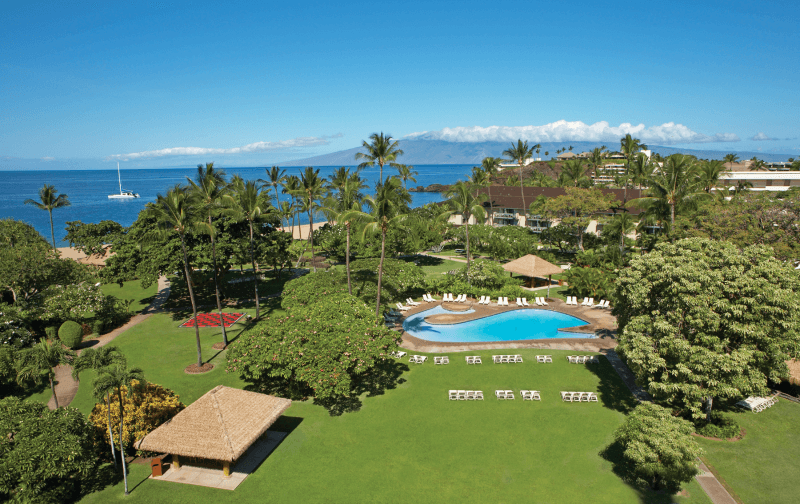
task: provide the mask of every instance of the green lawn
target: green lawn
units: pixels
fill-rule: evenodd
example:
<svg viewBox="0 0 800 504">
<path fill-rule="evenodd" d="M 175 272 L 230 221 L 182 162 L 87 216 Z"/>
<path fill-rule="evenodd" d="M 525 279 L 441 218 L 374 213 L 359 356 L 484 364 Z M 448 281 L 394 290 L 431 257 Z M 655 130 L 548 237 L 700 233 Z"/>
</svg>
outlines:
<svg viewBox="0 0 800 504">
<path fill-rule="evenodd" d="M 372 398 L 364 396 L 361 410 L 334 417 L 312 401 L 295 402 L 273 429 L 291 432 L 269 458 L 234 492 L 148 480 L 149 466 L 131 464 L 131 495 L 123 499 L 121 483 L 84 498 L 88 503 L 122 500 L 133 502 L 301 502 L 420 502 L 456 500 L 470 502 L 545 502 L 574 503 L 709 502 L 694 481 L 687 486 L 688 498 L 640 492 L 621 481 L 612 471 L 612 463 L 599 455 L 633 403 L 631 396 L 604 358 L 599 366 L 580 366 L 566 363 L 564 351 L 546 351 L 554 356 L 555 364 L 536 364 L 534 356 L 542 350 L 514 350 L 524 356 L 525 364 L 491 364 L 492 351 L 475 352 L 485 358 L 482 366 L 466 366 L 462 354 L 453 353 L 448 366 L 422 365 L 395 364 L 403 370 L 398 386 Z M 219 330 L 207 329 L 202 332 L 203 353 L 218 367 L 205 375 L 186 375 L 182 370 L 195 359 L 194 331 L 177 327 L 180 321 L 159 313 L 116 339 L 115 343 L 127 356 L 131 365 L 143 367 L 147 379 L 175 390 L 187 405 L 216 385 L 243 386 L 238 377 L 224 373 L 224 351 L 216 355 L 210 346 L 219 339 Z M 540 389 L 542 402 L 496 401 L 494 389 Z M 560 390 L 598 391 L 601 403 L 568 404 L 560 401 Z M 486 401 L 448 401 L 448 389 L 483 389 Z M 91 375 L 86 374 L 74 405 L 86 413 L 91 409 Z"/>
<path fill-rule="evenodd" d="M 797 458 L 800 451 L 800 431 L 797 427 L 800 416 L 800 405 L 781 399 L 778 404 L 758 414 L 746 412 L 731 414 L 746 432 L 745 438 L 737 442 L 717 441 L 699 439 L 700 444 L 706 451 L 706 460 L 721 476 L 742 501 L 748 504 L 763 504 L 797 502 L 800 494 L 800 467 L 797 463 Z"/>
<path fill-rule="evenodd" d="M 133 301 L 129 309 L 132 313 L 138 313 L 150 304 L 154 299 L 157 292 L 157 284 L 155 283 L 146 289 L 142 289 L 140 280 L 124 282 L 122 288 L 117 284 L 103 284 L 100 288 L 105 295 L 110 295 L 119 299 Z"/>
<path fill-rule="evenodd" d="M 220 289 L 223 302 L 228 301 L 236 302 L 240 300 L 254 298 L 254 286 L 252 280 L 252 271 L 231 270 L 220 278 Z M 216 300 L 213 277 L 210 273 L 198 273 L 195 276 L 194 296 L 198 306 L 216 306 Z M 190 309 L 191 303 L 186 285 L 181 276 L 170 276 L 171 288 L 170 296 L 165 305 L 167 309 Z M 274 278 L 271 270 L 261 272 L 266 278 L 259 280 L 259 298 L 281 292 L 285 283 L 290 279 L 289 272 L 284 271 L 279 279 Z M 247 281 L 237 281 L 245 278 Z"/>
<path fill-rule="evenodd" d="M 405 259 L 409 262 L 414 262 L 418 264 L 426 275 L 428 277 L 440 277 L 442 273 L 463 268 L 466 264 L 466 263 L 445 259 L 440 257 L 426 256 L 416 256 L 416 257 Z"/>
</svg>

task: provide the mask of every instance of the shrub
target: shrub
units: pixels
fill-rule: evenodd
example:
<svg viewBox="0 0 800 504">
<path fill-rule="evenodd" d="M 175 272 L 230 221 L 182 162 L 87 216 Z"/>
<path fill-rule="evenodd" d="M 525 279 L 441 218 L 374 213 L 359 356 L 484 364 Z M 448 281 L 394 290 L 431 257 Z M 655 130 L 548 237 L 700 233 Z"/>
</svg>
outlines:
<svg viewBox="0 0 800 504">
<path fill-rule="evenodd" d="M 45 329 L 46 338 L 49 340 L 52 340 L 56 338 L 58 334 L 58 328 L 55 326 L 47 326 Z"/>
<path fill-rule="evenodd" d="M 714 411 L 707 420 L 695 422 L 696 432 L 703 436 L 724 439 L 733 438 L 739 436 L 741 432 L 741 428 L 735 419 L 723 417 L 720 412 Z"/>
<path fill-rule="evenodd" d="M 30 327 L 27 314 L 15 306 L 3 304 L 0 304 L 0 344 L 12 346 L 16 348 L 23 348 L 32 345 L 35 339 Z"/>
<path fill-rule="evenodd" d="M 179 401 L 179 397 L 171 390 L 156 384 L 146 382 L 141 384 L 136 380 L 131 380 L 131 387 L 122 386 L 122 395 L 124 410 L 123 441 L 124 445 L 131 453 L 135 452 L 133 442 L 147 434 L 166 421 L 170 419 L 185 408 L 184 404 Z M 106 447 L 100 453 L 107 453 L 111 450 L 108 445 L 108 417 L 109 407 L 106 402 L 100 402 L 95 405 L 89 417 L 89 421 L 96 427 L 98 439 L 102 439 Z M 111 395 L 111 424 L 114 434 L 115 444 L 119 447 L 119 400 L 117 395 Z M 134 389 L 134 393 L 129 393 L 129 389 Z"/>
<path fill-rule="evenodd" d="M 58 337 L 64 345 L 70 348 L 76 348 L 81 344 L 83 333 L 83 329 L 81 325 L 73 321 L 65 321 L 58 330 Z"/>
<path fill-rule="evenodd" d="M 325 297 L 336 294 L 347 293 L 347 283 L 345 274 L 339 271 L 321 271 L 316 273 L 312 273 L 290 281 L 285 284 L 281 297 L 282 301 L 282 307 L 287 310 L 298 306 L 310 304 L 316 302 Z"/>
<path fill-rule="evenodd" d="M 103 331 L 105 324 L 103 320 L 99 320 L 95 319 L 91 324 L 93 333 L 94 333 L 99 335 L 103 333 Z"/>
</svg>

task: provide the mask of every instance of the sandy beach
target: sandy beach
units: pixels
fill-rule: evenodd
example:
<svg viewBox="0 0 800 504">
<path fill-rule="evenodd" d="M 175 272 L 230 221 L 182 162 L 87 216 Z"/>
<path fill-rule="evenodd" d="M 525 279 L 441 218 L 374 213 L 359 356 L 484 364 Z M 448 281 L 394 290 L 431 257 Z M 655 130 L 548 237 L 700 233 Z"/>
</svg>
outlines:
<svg viewBox="0 0 800 504">
<path fill-rule="evenodd" d="M 308 237 L 310 226 L 309 224 L 304 224 L 302 225 L 296 225 L 292 228 L 291 226 L 284 228 L 278 228 L 279 230 L 287 232 L 292 232 L 293 236 L 293 239 L 307 239 Z M 317 223 L 316 221 L 314 224 L 314 230 L 318 229 L 325 225 L 327 221 Z"/>
<path fill-rule="evenodd" d="M 62 258 L 73 259 L 80 263 L 96 266 L 105 266 L 105 260 L 113 254 L 113 253 L 101 257 L 95 255 L 89 256 L 72 247 L 60 247 L 56 249 L 59 251 Z"/>
</svg>

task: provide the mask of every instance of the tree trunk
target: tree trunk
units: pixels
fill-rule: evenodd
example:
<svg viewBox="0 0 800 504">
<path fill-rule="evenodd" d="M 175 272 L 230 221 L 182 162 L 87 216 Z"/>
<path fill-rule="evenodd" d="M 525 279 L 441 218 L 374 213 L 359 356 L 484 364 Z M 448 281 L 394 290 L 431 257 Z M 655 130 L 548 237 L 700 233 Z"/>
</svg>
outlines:
<svg viewBox="0 0 800 504">
<path fill-rule="evenodd" d="M 216 254 L 214 234 L 212 229 L 211 237 L 212 251 L 212 257 L 214 276 L 214 281 L 216 298 L 218 310 L 220 317 L 224 347 L 227 347 L 228 343 L 225 325 L 221 305 L 218 277 L 217 269 Z M 209 223 L 209 226 L 212 226 L 212 219 L 210 214 L 208 219 Z"/>
<path fill-rule="evenodd" d="M 296 213 L 294 210 L 296 210 L 296 201 L 294 197 L 292 197 L 292 204 L 294 208 L 292 214 L 292 225 L 291 229 L 292 235 L 292 239 L 294 239 L 293 234 L 295 226 L 295 219 Z"/>
<path fill-rule="evenodd" d="M 579 223 L 577 227 L 578 235 L 579 249 L 584 252 L 583 241 L 583 229 L 582 227 Z"/>
<path fill-rule="evenodd" d="M 112 456 L 115 468 L 117 467 L 117 465 L 113 435 L 113 431 L 111 425 L 111 419 L 110 410 L 111 406 L 110 401 L 110 393 L 106 393 L 106 397 L 108 408 L 107 407 L 108 419 L 108 430 Z"/>
<path fill-rule="evenodd" d="M 620 249 L 621 255 L 624 255 L 625 251 L 624 241 L 625 235 L 625 231 L 624 226 L 621 225 L 621 230 Z"/>
<path fill-rule="evenodd" d="M 52 209 L 50 209 L 49 212 L 50 223 L 51 231 L 51 236 L 53 244 L 53 250 L 56 251 L 56 246 L 54 236 L 54 229 L 52 215 Z"/>
<path fill-rule="evenodd" d="M 316 266 L 314 260 L 314 256 L 313 229 L 313 211 L 311 208 L 311 200 L 309 195 L 309 217 L 310 223 L 309 234 L 309 238 L 311 249 L 312 255 L 311 259 L 313 270 L 313 272 L 316 272 Z"/>
<path fill-rule="evenodd" d="M 671 223 L 671 227 L 674 227 L 675 213 L 675 205 L 676 204 L 672 203 L 670 205 L 670 213 Z"/>
<path fill-rule="evenodd" d="M 382 279 L 383 267 L 385 256 L 385 247 L 386 229 L 382 228 L 382 233 L 381 254 L 378 275 L 377 293 L 376 308 L 376 319 L 380 317 L 380 305 L 381 289 Z"/>
<path fill-rule="evenodd" d="M 465 227 L 466 241 L 467 271 L 467 277 L 468 285 L 471 285 L 470 276 L 470 252 L 469 229 L 469 221 L 470 215 L 468 212 L 466 215 Z"/>
<path fill-rule="evenodd" d="M 49 381 L 53 395 L 54 400 L 56 409 L 60 408 L 59 407 L 58 401 L 53 381 L 52 372 L 49 377 Z"/>
<path fill-rule="evenodd" d="M 199 332 L 199 325 L 197 317 L 197 312 L 196 303 L 193 291 L 187 253 L 185 247 L 184 239 L 183 235 L 180 235 L 183 255 L 184 259 L 185 272 L 187 284 L 190 296 L 195 324 L 196 340 L 198 361 L 197 363 L 198 367 L 202 367 L 202 359 L 201 346 Z"/>
<path fill-rule="evenodd" d="M 258 320 L 260 315 L 260 310 L 258 288 L 258 282 L 259 278 L 255 270 L 254 247 L 254 241 L 252 221 L 249 222 L 250 236 L 250 251 L 252 266 L 253 266 L 254 282 L 255 301 L 256 307 L 256 320 Z"/>
<path fill-rule="evenodd" d="M 119 430 L 120 448 L 124 480 L 124 486 L 125 488 L 124 495 L 129 495 L 128 485 L 127 478 L 127 473 L 124 448 L 123 441 L 123 432 L 124 416 L 123 401 L 122 400 L 121 387 L 117 389 L 120 403 L 119 402 L 120 416 L 120 428 Z"/>
<path fill-rule="evenodd" d="M 491 194 L 491 182 L 490 184 L 487 188 L 487 192 L 489 197 L 490 209 L 490 224 L 492 227 L 494 223 L 493 210 L 493 206 Z"/>
<path fill-rule="evenodd" d="M 713 405 L 713 399 L 712 395 L 707 397 L 706 408 L 706 420 L 710 419 L 710 417 Z"/>
<path fill-rule="evenodd" d="M 521 193 L 523 212 L 523 216 L 525 220 L 527 220 L 527 212 L 528 210 L 525 204 L 524 191 L 524 186 L 522 178 L 522 169 L 523 161 L 521 158 L 519 161 L 519 178 Z M 526 223 L 522 225 L 527 225 L 527 221 Z"/>
<path fill-rule="evenodd" d="M 351 280 L 350 273 L 350 223 L 349 221 L 345 223 L 346 227 L 346 270 L 348 286 L 348 291 L 351 296 L 352 294 Z"/>
</svg>

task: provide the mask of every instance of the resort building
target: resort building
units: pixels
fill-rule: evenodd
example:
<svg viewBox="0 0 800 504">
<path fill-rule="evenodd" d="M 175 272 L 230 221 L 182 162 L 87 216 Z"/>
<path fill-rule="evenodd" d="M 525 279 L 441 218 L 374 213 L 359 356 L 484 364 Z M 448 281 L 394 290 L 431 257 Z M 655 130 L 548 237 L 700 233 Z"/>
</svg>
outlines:
<svg viewBox="0 0 800 504">
<path fill-rule="evenodd" d="M 734 188 L 741 184 L 751 184 L 750 190 L 757 191 L 786 191 L 793 187 L 800 187 L 800 171 L 779 171 L 734 171 L 725 173 L 720 176 L 720 185 Z"/>
</svg>

